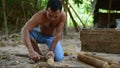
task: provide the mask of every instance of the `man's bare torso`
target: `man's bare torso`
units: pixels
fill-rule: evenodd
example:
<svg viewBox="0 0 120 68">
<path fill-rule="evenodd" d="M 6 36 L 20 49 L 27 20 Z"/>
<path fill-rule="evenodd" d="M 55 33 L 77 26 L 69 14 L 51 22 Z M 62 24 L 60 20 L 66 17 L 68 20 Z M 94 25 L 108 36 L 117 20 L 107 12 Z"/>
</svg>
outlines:
<svg viewBox="0 0 120 68">
<path fill-rule="evenodd" d="M 43 18 L 41 23 L 39 24 L 40 32 L 44 34 L 45 35 L 50 36 L 48 35 L 53 35 L 55 32 L 56 27 L 57 27 L 60 22 L 62 16 L 61 16 L 54 21 L 50 21 L 47 17 L 47 15 L 45 11 L 40 12 L 42 13 L 42 18 Z"/>
</svg>

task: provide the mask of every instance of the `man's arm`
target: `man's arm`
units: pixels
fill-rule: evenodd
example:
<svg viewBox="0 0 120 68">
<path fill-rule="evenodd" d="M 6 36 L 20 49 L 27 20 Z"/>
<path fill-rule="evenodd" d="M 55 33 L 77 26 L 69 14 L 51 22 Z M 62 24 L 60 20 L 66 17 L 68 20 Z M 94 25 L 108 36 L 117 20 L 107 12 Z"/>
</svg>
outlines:
<svg viewBox="0 0 120 68">
<path fill-rule="evenodd" d="M 53 41 L 51 46 L 50 51 L 54 51 L 56 44 L 58 41 L 60 37 L 65 23 L 66 19 L 66 14 L 64 13 L 63 12 L 62 19 L 58 25 L 58 27 L 56 29 L 55 37 Z"/>
<path fill-rule="evenodd" d="M 38 13 L 37 13 L 34 15 L 33 16 L 30 20 L 28 20 L 24 26 L 21 31 L 21 36 L 24 43 L 28 49 L 29 53 L 34 51 L 33 47 L 32 46 L 31 39 L 30 41 L 29 33 L 33 28 L 39 24 L 41 20 L 41 15 L 39 11 Z"/>
</svg>

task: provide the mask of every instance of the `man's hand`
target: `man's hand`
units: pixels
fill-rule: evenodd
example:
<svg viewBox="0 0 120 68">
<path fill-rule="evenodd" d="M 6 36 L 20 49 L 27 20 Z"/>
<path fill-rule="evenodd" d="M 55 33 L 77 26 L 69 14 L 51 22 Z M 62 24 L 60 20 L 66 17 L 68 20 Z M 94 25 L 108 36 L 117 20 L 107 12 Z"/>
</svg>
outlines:
<svg viewBox="0 0 120 68">
<path fill-rule="evenodd" d="M 34 61 L 40 60 L 41 59 L 41 55 L 40 55 L 35 51 L 33 51 L 29 53 L 30 60 L 31 59 Z"/>
<path fill-rule="evenodd" d="M 50 58 L 54 58 L 54 55 L 53 51 L 48 51 L 47 55 L 46 53 L 46 58 L 49 59 Z"/>
</svg>

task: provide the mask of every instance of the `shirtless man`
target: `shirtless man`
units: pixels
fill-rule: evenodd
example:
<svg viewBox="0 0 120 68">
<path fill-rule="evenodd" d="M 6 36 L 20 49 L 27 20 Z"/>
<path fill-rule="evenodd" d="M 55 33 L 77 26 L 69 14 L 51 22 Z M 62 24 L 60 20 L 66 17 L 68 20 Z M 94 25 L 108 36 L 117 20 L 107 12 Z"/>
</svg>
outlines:
<svg viewBox="0 0 120 68">
<path fill-rule="evenodd" d="M 22 39 L 27 48 L 29 53 L 29 57 L 33 60 L 35 61 L 41 59 L 41 53 L 38 46 L 38 43 L 43 43 L 47 45 L 49 49 L 48 53 L 45 55 L 47 56 L 51 55 L 54 59 L 55 61 L 59 61 L 63 60 L 64 56 L 63 50 L 61 45 L 59 41 L 62 31 L 63 28 L 65 23 L 66 17 L 65 11 L 64 13 L 62 10 L 62 5 L 60 1 L 58 0 L 49 0 L 47 4 L 47 5 L 46 9 L 38 12 L 34 15 L 33 16 L 30 20 L 28 20 L 22 29 L 21 32 Z"/>
</svg>

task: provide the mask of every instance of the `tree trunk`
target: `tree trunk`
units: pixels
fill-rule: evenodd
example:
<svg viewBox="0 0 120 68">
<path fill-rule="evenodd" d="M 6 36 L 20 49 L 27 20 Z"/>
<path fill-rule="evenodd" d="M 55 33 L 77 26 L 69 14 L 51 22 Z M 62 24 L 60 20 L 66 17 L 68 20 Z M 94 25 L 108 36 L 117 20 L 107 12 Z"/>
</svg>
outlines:
<svg viewBox="0 0 120 68">
<path fill-rule="evenodd" d="M 72 19 L 74 27 L 77 33 L 78 31 L 79 33 L 79 27 L 77 23 L 73 17 L 71 12 L 69 8 L 68 10 L 68 14 L 69 13 L 71 19 Z"/>
<path fill-rule="evenodd" d="M 68 6 L 68 0 L 66 2 L 63 0 L 61 0 L 62 4 L 63 4 L 64 10 L 66 14 L 66 18 L 67 18 L 67 12 L 68 10 L 67 11 L 68 7 L 67 4 Z M 66 36 L 67 34 L 67 19 L 66 20 L 66 22 L 63 29 L 65 29 L 63 31 L 63 35 Z"/>
<path fill-rule="evenodd" d="M 38 1 L 38 0 L 34 0 L 34 7 L 37 11 Z"/>
<path fill-rule="evenodd" d="M 22 1 L 22 8 L 24 17 L 25 23 L 27 20 L 26 15 L 24 7 L 24 1 Z"/>
<path fill-rule="evenodd" d="M 7 1 L 3 0 L 2 0 L 3 8 L 4 17 L 5 29 L 5 33 L 7 41 L 7 45 L 9 43 L 8 32 L 8 27 L 7 22 L 6 9 L 5 2 Z"/>
<path fill-rule="evenodd" d="M 73 11 L 80 21 L 83 26 L 84 29 L 85 27 L 85 25 L 79 16 L 70 3 L 68 3 Z"/>
</svg>

